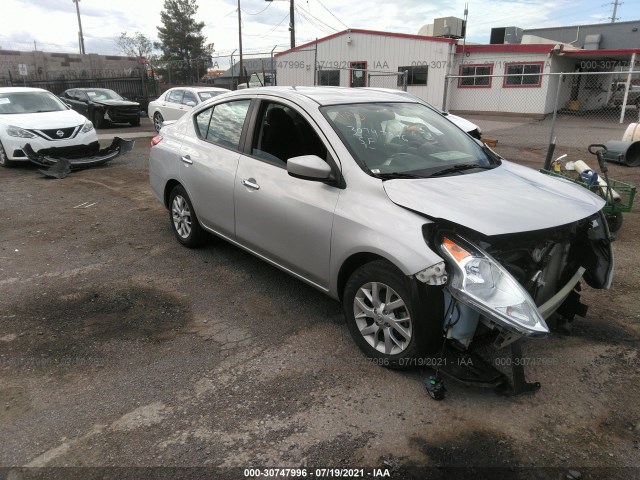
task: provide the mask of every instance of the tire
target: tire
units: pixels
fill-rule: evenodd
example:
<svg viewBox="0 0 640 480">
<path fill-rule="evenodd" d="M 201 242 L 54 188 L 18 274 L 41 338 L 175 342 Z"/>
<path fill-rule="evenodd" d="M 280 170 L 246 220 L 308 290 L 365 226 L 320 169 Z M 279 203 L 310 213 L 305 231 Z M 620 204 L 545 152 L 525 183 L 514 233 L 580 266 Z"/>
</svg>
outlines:
<svg viewBox="0 0 640 480">
<path fill-rule="evenodd" d="M 623 222 L 623 217 L 621 212 L 612 213 L 606 214 L 606 218 L 609 228 L 610 233 L 614 233 L 620 230 L 622 226 Z"/>
<path fill-rule="evenodd" d="M 199 246 L 203 243 L 205 233 L 200 225 L 190 200 L 185 190 L 181 185 L 177 185 L 171 192 L 169 199 L 169 217 L 171 226 L 175 236 L 180 243 L 189 248 L 195 248 Z"/>
<path fill-rule="evenodd" d="M 130 124 L 133 128 L 134 127 L 140 126 L 140 119 L 138 118 L 139 119 L 130 122 Z"/>
<path fill-rule="evenodd" d="M 9 168 L 14 166 L 15 162 L 11 160 L 9 160 L 5 150 L 1 142 L 0 143 L 0 166 L 2 167 Z"/>
<path fill-rule="evenodd" d="M 104 128 L 105 125 L 104 114 L 102 111 L 98 110 L 94 110 L 93 114 L 92 115 L 92 123 L 94 124 L 94 128 L 96 129 L 100 128 Z"/>
<path fill-rule="evenodd" d="M 419 356 L 434 353 L 443 342 L 441 330 L 442 322 L 442 308 L 433 309 L 435 315 L 425 315 L 421 303 L 421 295 L 412 292 L 410 280 L 392 264 L 382 259 L 364 265 L 354 272 L 348 280 L 344 290 L 343 305 L 350 333 L 358 347 L 376 364 L 396 369 L 406 369 L 428 363 L 419 361 Z M 397 304 L 390 312 L 384 304 L 393 304 Z"/>
<path fill-rule="evenodd" d="M 153 117 L 153 121 L 155 130 L 159 133 L 161 127 L 163 122 L 164 122 L 164 118 L 160 112 L 156 112 Z"/>
</svg>

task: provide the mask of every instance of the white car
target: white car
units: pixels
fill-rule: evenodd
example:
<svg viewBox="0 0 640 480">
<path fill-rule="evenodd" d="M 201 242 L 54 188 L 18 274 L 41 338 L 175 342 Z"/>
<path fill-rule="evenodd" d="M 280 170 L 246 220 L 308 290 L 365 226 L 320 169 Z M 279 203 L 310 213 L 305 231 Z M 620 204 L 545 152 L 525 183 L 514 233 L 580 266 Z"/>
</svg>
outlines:
<svg viewBox="0 0 640 480">
<path fill-rule="evenodd" d="M 165 121 L 175 121 L 195 106 L 209 99 L 230 91 L 224 88 L 208 87 L 177 87 L 168 90 L 157 99 L 149 103 L 148 108 L 148 116 L 153 122 L 157 133 Z"/>
<path fill-rule="evenodd" d="M 442 110 L 430 104 L 419 97 L 406 92 L 388 88 L 366 87 L 361 87 L 367 90 L 371 90 L 400 95 L 423 104 L 442 115 L 461 129 L 474 138 L 481 140 L 482 131 L 480 127 L 466 119 Z"/>
<path fill-rule="evenodd" d="M 93 124 L 82 115 L 70 109 L 57 97 L 44 89 L 23 87 L 0 87 L 0 166 L 9 167 L 18 162 L 26 162 L 30 160 L 24 149 L 27 144 L 38 154 L 47 155 L 52 151 L 58 154 L 62 153 L 77 157 L 93 153 L 100 148 Z"/>
</svg>

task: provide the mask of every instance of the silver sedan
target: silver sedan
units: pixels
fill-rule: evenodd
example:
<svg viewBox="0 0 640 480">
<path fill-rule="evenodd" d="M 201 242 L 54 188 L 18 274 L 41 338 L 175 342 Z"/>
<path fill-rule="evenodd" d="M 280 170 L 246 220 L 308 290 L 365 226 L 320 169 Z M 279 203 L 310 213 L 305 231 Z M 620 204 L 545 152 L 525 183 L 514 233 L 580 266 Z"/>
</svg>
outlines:
<svg viewBox="0 0 640 480">
<path fill-rule="evenodd" d="M 328 87 L 267 87 L 237 91 L 196 107 L 153 139 L 150 157 L 150 183 L 156 195 L 169 211 L 168 219 L 178 241 L 188 247 L 197 247 L 209 232 L 223 238 L 335 298 L 343 304 L 349 330 L 361 350 L 379 364 L 397 368 L 413 367 L 448 343 L 458 351 L 473 349 L 478 338 L 492 338 L 501 348 L 523 337 L 544 337 L 549 331 L 546 321 L 559 311 L 565 319 L 581 312 L 577 286 L 582 280 L 594 288 L 609 288 L 614 266 L 607 227 L 600 211 L 604 202 L 586 189 L 505 160 L 432 109 L 399 93 Z"/>
</svg>

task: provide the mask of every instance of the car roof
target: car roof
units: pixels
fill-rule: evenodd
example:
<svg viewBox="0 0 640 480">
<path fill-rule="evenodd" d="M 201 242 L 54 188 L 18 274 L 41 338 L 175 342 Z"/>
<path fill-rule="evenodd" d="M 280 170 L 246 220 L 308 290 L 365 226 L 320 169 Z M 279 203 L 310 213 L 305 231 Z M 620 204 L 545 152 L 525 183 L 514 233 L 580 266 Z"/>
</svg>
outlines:
<svg viewBox="0 0 640 480">
<path fill-rule="evenodd" d="M 308 87 L 282 86 L 280 87 L 259 87 L 240 90 L 233 92 L 237 95 L 246 94 L 254 94 L 278 96 L 284 98 L 305 98 L 313 101 L 321 105 L 329 105 L 359 103 L 382 102 L 404 102 L 419 103 L 415 100 L 410 98 L 403 92 L 385 91 L 343 87 Z"/>
<path fill-rule="evenodd" d="M 101 87 L 89 88 L 84 88 L 86 87 L 80 88 L 80 87 L 78 88 L 72 88 L 67 90 L 71 90 L 88 91 L 101 90 L 105 90 L 114 91 L 114 90 L 106 88 Z"/>
<path fill-rule="evenodd" d="M 49 91 L 44 89 L 31 87 L 0 87 L 0 93 L 10 93 L 33 92 L 45 92 L 50 93 Z"/>
</svg>

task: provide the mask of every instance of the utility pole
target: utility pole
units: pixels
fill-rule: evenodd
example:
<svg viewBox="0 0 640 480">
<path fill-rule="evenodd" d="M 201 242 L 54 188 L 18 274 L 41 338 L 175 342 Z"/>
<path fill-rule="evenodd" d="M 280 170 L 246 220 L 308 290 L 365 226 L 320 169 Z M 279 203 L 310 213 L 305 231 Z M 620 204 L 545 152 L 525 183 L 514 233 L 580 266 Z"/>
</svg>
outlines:
<svg viewBox="0 0 640 480">
<path fill-rule="evenodd" d="M 290 4 L 290 19 L 289 26 L 290 36 L 290 40 L 291 48 L 295 48 L 295 7 L 294 0 L 289 0 Z M 269 2 L 275 0 L 264 0 Z"/>
<path fill-rule="evenodd" d="M 242 81 L 244 72 L 243 67 L 243 62 L 242 39 L 242 28 L 241 13 L 240 0 L 236 3 L 238 4 L 238 14 L 239 36 L 239 68 L 240 70 L 238 76 L 238 86 Z M 232 67 L 232 74 L 233 72 L 233 65 Z"/>
<path fill-rule="evenodd" d="M 291 48 L 295 48 L 295 19 L 294 12 L 295 8 L 294 7 L 294 0 L 290 0 L 290 22 L 289 26 L 290 34 L 290 38 Z"/>
<path fill-rule="evenodd" d="M 85 50 L 84 41 L 82 30 L 81 20 L 79 8 L 79 4 L 80 0 L 72 0 L 73 3 L 75 3 L 77 12 L 78 23 L 79 27 L 79 48 L 80 54 L 85 54 Z"/>
<path fill-rule="evenodd" d="M 611 18 L 611 23 L 615 23 L 615 22 L 618 18 L 616 17 L 617 9 L 618 6 L 624 4 L 618 0 L 614 0 L 612 3 L 613 7 L 613 10 Z"/>
</svg>

